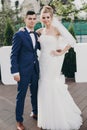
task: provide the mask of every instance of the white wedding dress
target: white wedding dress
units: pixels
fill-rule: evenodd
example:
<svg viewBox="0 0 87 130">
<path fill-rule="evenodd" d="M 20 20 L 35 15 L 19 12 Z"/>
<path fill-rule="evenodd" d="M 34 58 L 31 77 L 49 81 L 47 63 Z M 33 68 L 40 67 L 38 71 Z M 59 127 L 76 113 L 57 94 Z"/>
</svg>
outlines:
<svg viewBox="0 0 87 130">
<path fill-rule="evenodd" d="M 70 94 L 68 90 L 68 86 L 64 83 L 64 79 L 61 75 L 61 70 L 63 58 L 60 56 L 53 56 L 50 54 L 52 50 L 58 50 L 56 49 L 60 48 L 60 43 L 64 46 L 66 45 L 63 45 L 65 41 L 60 37 L 58 39 L 57 37 L 43 34 L 40 37 L 41 48 L 41 52 L 39 60 L 40 64 L 40 76 L 38 94 L 38 127 L 49 130 L 78 130 L 82 124 L 81 112 L 80 110 L 75 103 Z"/>
</svg>

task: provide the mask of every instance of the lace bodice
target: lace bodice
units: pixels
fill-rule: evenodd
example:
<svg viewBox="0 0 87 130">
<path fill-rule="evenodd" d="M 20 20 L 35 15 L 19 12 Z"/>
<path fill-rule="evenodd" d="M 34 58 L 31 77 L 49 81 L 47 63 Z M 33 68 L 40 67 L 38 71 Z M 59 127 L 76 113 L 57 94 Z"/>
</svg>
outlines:
<svg viewBox="0 0 87 130">
<path fill-rule="evenodd" d="M 41 45 L 41 51 L 43 54 L 44 50 L 47 55 L 50 51 L 60 49 L 64 49 L 64 48 L 68 43 L 64 40 L 62 36 L 56 36 L 58 37 L 55 36 L 42 34 L 40 37 L 40 40 L 39 38 Z"/>
<path fill-rule="evenodd" d="M 46 35 L 41 35 L 40 40 L 42 51 L 46 51 L 45 52 L 47 51 L 48 52 L 52 50 L 56 50 L 58 47 L 58 38 L 54 37 L 56 36 Z"/>
<path fill-rule="evenodd" d="M 40 36 L 41 50 L 40 61 L 39 59 L 40 67 L 40 76 L 43 77 L 44 75 L 45 79 L 47 77 L 52 78 L 57 76 L 61 74 L 61 69 L 63 62 L 64 55 L 62 56 L 54 56 L 51 54 L 52 50 L 56 50 L 60 48 L 61 41 L 61 37 L 57 37 L 49 35 L 46 35 L 44 34 Z M 47 70 L 47 74 L 46 72 Z"/>
</svg>

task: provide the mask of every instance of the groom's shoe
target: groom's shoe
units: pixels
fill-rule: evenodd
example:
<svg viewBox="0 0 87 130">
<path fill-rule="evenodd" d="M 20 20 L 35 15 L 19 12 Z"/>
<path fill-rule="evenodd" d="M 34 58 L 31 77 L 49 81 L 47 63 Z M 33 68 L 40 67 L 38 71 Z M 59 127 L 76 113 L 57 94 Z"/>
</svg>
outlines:
<svg viewBox="0 0 87 130">
<path fill-rule="evenodd" d="M 25 128 L 22 122 L 17 122 L 17 130 L 25 130 Z"/>
<path fill-rule="evenodd" d="M 36 120 L 37 120 L 37 115 L 32 112 L 31 111 L 30 117 L 31 117 Z"/>
</svg>

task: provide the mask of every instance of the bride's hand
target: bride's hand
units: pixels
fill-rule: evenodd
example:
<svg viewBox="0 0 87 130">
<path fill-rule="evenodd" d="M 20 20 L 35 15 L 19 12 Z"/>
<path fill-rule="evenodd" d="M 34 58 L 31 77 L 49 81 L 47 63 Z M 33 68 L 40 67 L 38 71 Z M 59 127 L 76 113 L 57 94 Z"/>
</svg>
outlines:
<svg viewBox="0 0 87 130">
<path fill-rule="evenodd" d="M 20 26 L 19 31 L 25 31 L 24 28 L 25 27 L 21 27 Z"/>
<path fill-rule="evenodd" d="M 54 49 L 52 52 L 51 50 L 51 55 L 54 56 L 60 56 L 64 53 L 63 52 L 61 49 L 60 51 L 56 50 L 56 52 Z"/>
</svg>

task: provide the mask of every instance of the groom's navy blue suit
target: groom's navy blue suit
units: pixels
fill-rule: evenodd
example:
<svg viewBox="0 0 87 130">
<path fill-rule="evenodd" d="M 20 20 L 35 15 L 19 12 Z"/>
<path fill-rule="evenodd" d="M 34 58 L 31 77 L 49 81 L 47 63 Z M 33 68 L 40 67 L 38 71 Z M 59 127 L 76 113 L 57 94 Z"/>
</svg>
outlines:
<svg viewBox="0 0 87 130">
<path fill-rule="evenodd" d="M 24 30 L 26 31 L 20 31 L 16 33 L 13 37 L 12 43 L 11 60 L 11 73 L 13 74 L 19 72 L 20 76 L 20 81 L 18 83 L 18 91 L 16 103 L 16 118 L 17 122 L 23 122 L 23 117 L 24 103 L 28 86 L 29 84 L 30 88 L 31 98 L 32 110 L 34 114 L 37 114 L 37 94 L 38 86 L 39 70 L 39 66 L 37 54 L 37 49 L 40 49 L 40 46 L 38 42 L 37 35 L 35 32 L 34 34 L 36 42 L 35 47 L 34 49 L 33 46 L 32 40 L 30 36 L 30 35 L 26 29 Z"/>
</svg>

